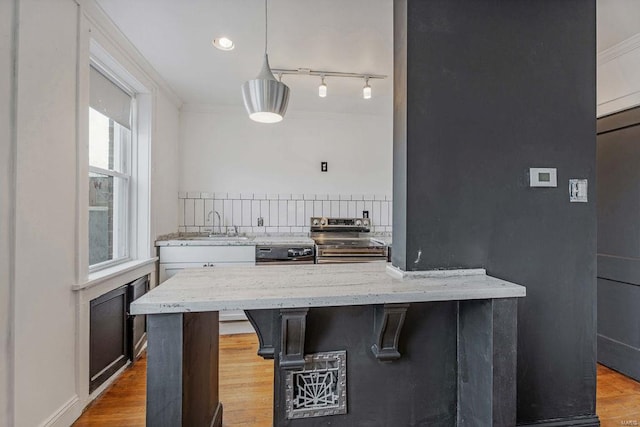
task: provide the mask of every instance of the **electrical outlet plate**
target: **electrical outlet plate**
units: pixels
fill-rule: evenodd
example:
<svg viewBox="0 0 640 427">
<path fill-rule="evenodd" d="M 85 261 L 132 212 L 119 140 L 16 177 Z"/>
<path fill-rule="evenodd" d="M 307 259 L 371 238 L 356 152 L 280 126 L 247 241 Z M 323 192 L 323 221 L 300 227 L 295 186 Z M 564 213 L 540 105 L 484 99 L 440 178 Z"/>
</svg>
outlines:
<svg viewBox="0 0 640 427">
<path fill-rule="evenodd" d="M 588 179 L 569 179 L 569 188 L 570 202 L 581 202 L 585 203 L 588 202 Z"/>
<path fill-rule="evenodd" d="M 327 172 L 328 170 L 328 162 L 321 162 L 321 172 Z"/>
</svg>

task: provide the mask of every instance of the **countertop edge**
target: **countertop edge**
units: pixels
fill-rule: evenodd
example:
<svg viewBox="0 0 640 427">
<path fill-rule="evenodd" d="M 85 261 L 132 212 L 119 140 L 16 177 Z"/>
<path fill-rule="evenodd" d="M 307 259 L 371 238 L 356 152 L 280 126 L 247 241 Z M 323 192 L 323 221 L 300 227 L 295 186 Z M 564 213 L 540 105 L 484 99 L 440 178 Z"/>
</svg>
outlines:
<svg viewBox="0 0 640 427">
<path fill-rule="evenodd" d="M 489 289 L 470 289 L 462 287 L 458 289 L 435 290 L 427 290 L 422 292 L 386 293 L 367 295 L 321 296 L 317 297 L 293 298 L 245 299 L 230 301 L 190 301 L 183 304 L 179 302 L 171 303 L 148 303 L 134 302 L 131 306 L 131 314 L 159 314 L 232 310 L 274 309 L 308 307 L 319 307 L 399 303 L 409 303 L 455 301 L 486 299 L 520 298 L 526 296 L 526 287 L 489 276 L 485 276 L 500 282 L 502 286 L 498 288 L 493 287 Z"/>
</svg>

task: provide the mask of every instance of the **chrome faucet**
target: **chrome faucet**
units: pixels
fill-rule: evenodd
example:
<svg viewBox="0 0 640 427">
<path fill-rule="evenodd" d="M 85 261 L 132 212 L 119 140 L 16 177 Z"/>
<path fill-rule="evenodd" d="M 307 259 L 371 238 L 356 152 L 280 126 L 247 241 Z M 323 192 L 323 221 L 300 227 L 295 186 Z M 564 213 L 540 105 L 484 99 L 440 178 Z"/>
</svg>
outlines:
<svg viewBox="0 0 640 427">
<path fill-rule="evenodd" d="M 221 219 L 220 215 L 217 210 L 216 212 L 214 209 L 213 213 L 214 212 L 218 220 L 219 235 L 220 234 L 222 234 L 222 230 Z M 215 225 L 214 223 L 213 225 Z"/>
<path fill-rule="evenodd" d="M 215 221 L 212 222 L 213 217 L 214 213 L 218 220 L 218 224 L 219 234 L 222 234 L 222 230 L 221 219 L 220 214 L 215 210 L 210 210 L 207 216 L 207 223 L 211 222 L 212 224 L 212 233 L 210 234 L 215 234 L 214 230 L 215 228 Z"/>
</svg>

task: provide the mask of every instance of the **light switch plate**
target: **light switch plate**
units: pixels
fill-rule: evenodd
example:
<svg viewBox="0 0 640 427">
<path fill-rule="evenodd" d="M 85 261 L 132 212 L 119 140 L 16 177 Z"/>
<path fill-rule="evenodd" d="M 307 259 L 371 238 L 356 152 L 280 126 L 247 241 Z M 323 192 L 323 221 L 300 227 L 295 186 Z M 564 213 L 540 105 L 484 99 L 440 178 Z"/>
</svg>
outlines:
<svg viewBox="0 0 640 427">
<path fill-rule="evenodd" d="M 569 188 L 570 202 L 588 202 L 588 179 L 569 179 Z"/>
<path fill-rule="evenodd" d="M 530 182 L 530 187 L 557 187 L 557 168 L 529 168 Z"/>
</svg>

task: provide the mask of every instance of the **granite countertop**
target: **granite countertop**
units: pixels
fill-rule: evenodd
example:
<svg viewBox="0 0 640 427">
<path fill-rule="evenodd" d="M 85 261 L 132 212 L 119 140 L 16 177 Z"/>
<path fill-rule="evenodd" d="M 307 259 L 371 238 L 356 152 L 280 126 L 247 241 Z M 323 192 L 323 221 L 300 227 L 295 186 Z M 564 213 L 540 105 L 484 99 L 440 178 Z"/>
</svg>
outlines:
<svg viewBox="0 0 640 427">
<path fill-rule="evenodd" d="M 219 238 L 194 235 L 195 236 L 175 236 L 165 239 L 160 239 L 155 242 L 156 246 L 244 246 L 267 245 L 314 245 L 314 241 L 307 235 L 264 235 L 242 236 L 226 236 Z"/>
<path fill-rule="evenodd" d="M 387 273 L 387 263 L 380 263 L 225 267 L 184 270 L 132 303 L 132 314 L 174 313 L 231 310 L 360 305 L 394 303 L 523 297 L 526 293 L 524 287 L 471 270 L 466 276 L 463 269 L 449 275 L 440 272 L 432 277 L 418 276 L 401 279 Z"/>
</svg>

